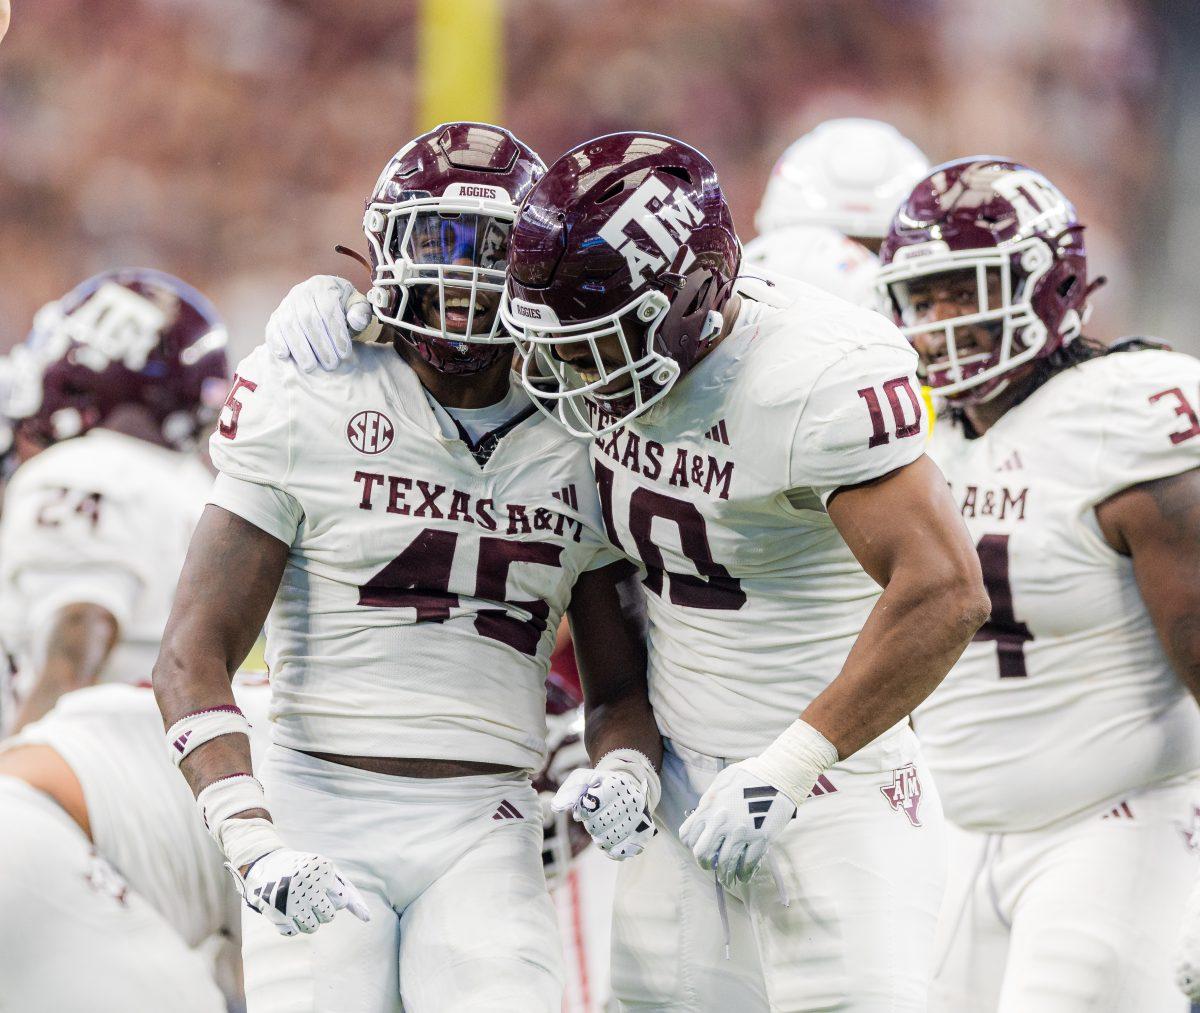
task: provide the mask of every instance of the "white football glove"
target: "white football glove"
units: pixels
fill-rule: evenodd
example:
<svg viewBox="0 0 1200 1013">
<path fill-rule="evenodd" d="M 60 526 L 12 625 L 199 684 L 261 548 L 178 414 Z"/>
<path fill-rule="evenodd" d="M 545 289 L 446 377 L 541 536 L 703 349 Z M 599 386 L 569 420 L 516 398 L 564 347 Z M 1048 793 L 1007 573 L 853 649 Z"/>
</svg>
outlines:
<svg viewBox="0 0 1200 1013">
<path fill-rule="evenodd" d="M 736 881 L 748 882 L 765 854 L 770 843 L 797 813 L 797 806 L 789 797 L 755 771 L 751 759 L 731 765 L 720 772 L 702 796 L 696 809 L 680 826 L 680 841 L 691 850 L 702 868 L 714 870 L 722 883 L 728 888 Z"/>
<path fill-rule="evenodd" d="M 696 810 L 680 825 L 680 841 L 691 850 L 701 867 L 715 870 L 718 880 L 729 889 L 736 882 L 749 882 L 772 842 L 790 822 L 822 772 L 838 760 L 837 751 L 818 731 L 799 719 L 759 755 L 728 766 L 719 773 L 701 797 Z"/>
<path fill-rule="evenodd" d="M 351 342 L 355 339 L 373 340 L 378 330 L 370 303 L 346 280 L 339 277 L 317 275 L 293 287 L 269 318 L 265 332 L 265 342 L 270 351 L 280 359 L 293 358 L 301 371 L 312 372 L 319 364 L 322 369 L 332 370 L 351 355 Z"/>
<path fill-rule="evenodd" d="M 280 847 L 251 863 L 244 877 L 230 864 L 226 863 L 247 905 L 265 916 L 283 936 L 313 933 L 321 924 L 331 921 L 338 910 L 345 908 L 362 921 L 367 922 L 370 917 L 365 901 L 355 886 L 341 875 L 332 861 L 319 855 Z"/>
<path fill-rule="evenodd" d="M 1175 959 L 1175 976 L 1178 987 L 1193 1003 L 1200 1002 L 1200 881 L 1192 890 L 1186 905 L 1180 933 L 1176 946 Z"/>
<path fill-rule="evenodd" d="M 582 824 L 599 848 L 613 860 L 620 861 L 640 854 L 656 831 L 651 815 L 661 792 L 658 776 L 647 758 L 634 750 L 620 749 L 605 755 L 594 769 L 577 769 L 569 775 L 554 797 L 551 807 L 556 811 L 571 810 L 574 819 Z"/>
</svg>

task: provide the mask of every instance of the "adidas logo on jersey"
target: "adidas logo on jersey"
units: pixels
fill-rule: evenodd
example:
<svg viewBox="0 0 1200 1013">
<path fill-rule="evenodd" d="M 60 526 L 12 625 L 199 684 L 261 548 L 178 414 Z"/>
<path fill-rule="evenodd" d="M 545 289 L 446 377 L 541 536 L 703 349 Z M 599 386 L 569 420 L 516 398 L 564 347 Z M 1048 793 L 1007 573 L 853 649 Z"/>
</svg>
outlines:
<svg viewBox="0 0 1200 1013">
<path fill-rule="evenodd" d="M 493 820 L 517 819 L 523 819 L 522 815 L 511 802 L 503 799 L 500 805 L 492 817 Z"/>
<path fill-rule="evenodd" d="M 1133 813 L 1129 806 L 1127 801 L 1122 801 L 1120 804 L 1101 816 L 1101 819 L 1122 818 L 1133 818 Z"/>
<path fill-rule="evenodd" d="M 183 753 L 186 744 L 193 732 L 189 730 L 182 733 L 173 743 L 174 746 L 178 752 Z"/>
<path fill-rule="evenodd" d="M 725 420 L 721 419 L 709 430 L 705 434 L 706 438 L 727 446 L 731 446 Z"/>
<path fill-rule="evenodd" d="M 570 484 L 557 492 L 552 492 L 551 496 L 573 509 L 578 509 L 578 499 L 576 489 L 574 484 Z"/>
<path fill-rule="evenodd" d="M 1023 470 L 1023 465 L 1018 451 L 1014 449 L 1011 454 L 1002 464 L 997 467 L 996 471 L 1010 471 Z"/>
</svg>

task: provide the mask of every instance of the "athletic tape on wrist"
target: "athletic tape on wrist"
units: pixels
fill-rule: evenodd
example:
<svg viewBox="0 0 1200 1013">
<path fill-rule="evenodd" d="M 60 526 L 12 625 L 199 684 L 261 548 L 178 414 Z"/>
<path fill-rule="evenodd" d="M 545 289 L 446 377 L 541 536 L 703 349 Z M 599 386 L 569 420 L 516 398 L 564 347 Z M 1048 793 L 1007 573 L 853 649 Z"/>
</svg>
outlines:
<svg viewBox="0 0 1200 1013">
<path fill-rule="evenodd" d="M 839 760 L 836 748 L 818 731 L 802 719 L 797 719 L 776 738 L 762 753 L 748 761 L 758 773 L 791 799 L 797 806 L 801 805 L 822 773 Z"/>
<path fill-rule="evenodd" d="M 594 769 L 599 770 L 611 770 L 628 772 L 645 783 L 647 788 L 647 808 L 653 813 L 661 796 L 661 785 L 659 776 L 648 757 L 639 751 L 629 748 L 619 748 L 604 755 Z"/>
<path fill-rule="evenodd" d="M 177 768 L 192 751 L 215 738 L 228 734 L 244 734 L 249 736 L 251 726 L 240 709 L 233 705 L 223 705 L 186 715 L 178 720 L 167 730 L 166 737 L 172 758 Z"/>
<path fill-rule="evenodd" d="M 217 780 L 206 786 L 197 797 L 196 802 L 207 829 L 235 869 L 270 851 L 283 845 L 271 822 L 260 817 L 239 819 L 236 814 L 257 809 L 266 810 L 265 794 L 260 782 L 249 773 L 237 773 Z M 261 846 L 258 852 L 247 857 L 247 852 Z"/>
<path fill-rule="evenodd" d="M 249 818 L 230 818 L 222 824 L 220 844 L 232 870 L 237 870 L 239 874 L 242 867 L 249 865 L 259 858 L 284 846 L 273 824 L 263 817 Z"/>
</svg>

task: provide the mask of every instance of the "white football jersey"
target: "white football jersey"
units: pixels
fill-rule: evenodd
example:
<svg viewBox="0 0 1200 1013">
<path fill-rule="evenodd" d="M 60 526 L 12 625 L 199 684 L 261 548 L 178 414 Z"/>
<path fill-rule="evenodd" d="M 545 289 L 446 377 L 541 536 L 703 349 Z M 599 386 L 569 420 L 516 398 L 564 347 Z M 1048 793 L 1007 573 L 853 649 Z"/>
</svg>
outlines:
<svg viewBox="0 0 1200 1013">
<path fill-rule="evenodd" d="M 918 709 L 913 719 L 939 786 L 947 816 L 962 827 L 991 832 L 1029 831 L 1200 765 L 1200 713 L 1169 665 L 1137 588 L 1130 559 L 1115 552 L 1100 534 L 1094 506 L 1128 486 L 1200 467 L 1200 362 L 1185 354 L 1136 350 L 1095 359 L 1057 374 L 977 439 L 967 439 L 962 426 L 947 420 L 937 426 L 928 451 L 945 473 L 980 555 L 993 613 L 941 686 Z"/>
<path fill-rule="evenodd" d="M 39 742 L 52 747 L 68 763 L 82 786 L 95 848 L 122 874 L 132 887 L 175 927 L 190 947 L 220 931 L 238 935 L 240 899 L 224 866 L 224 859 L 205 827 L 186 781 L 174 767 L 164 735 L 162 719 L 150 688 L 110 685 L 87 688 L 65 695 L 48 715 L 24 728 L 7 746 Z M 261 714 L 265 716 L 265 685 L 235 687 L 235 699 L 256 729 L 251 741 L 257 758 L 262 753 Z"/>
<path fill-rule="evenodd" d="M 69 603 L 94 603 L 110 610 L 120 625 L 119 639 L 100 673 L 100 682 L 149 683 L 188 544 L 212 483 L 212 476 L 196 455 L 178 452 L 105 429 L 95 429 L 82 436 L 52 446 L 18 468 L 7 487 L 0 527 L 0 636 L 18 668 L 15 689 L 18 696 L 36 672 L 45 645 L 40 642 L 55 612 Z"/>
<path fill-rule="evenodd" d="M 544 683 L 557 628 L 580 573 L 620 559 L 605 539 L 585 443 L 569 436 L 530 405 L 483 465 L 432 407 L 415 374 L 389 346 L 360 347 L 332 373 L 309 376 L 260 347 L 241 363 L 210 450 L 220 473 L 211 500 L 292 546 L 268 623 L 266 659 L 271 672 L 273 741 L 290 748 L 350 755 L 463 759 L 538 769 L 545 748 Z"/>
<path fill-rule="evenodd" d="M 862 570 L 824 509 L 836 489 L 879 477 L 922 456 L 926 424 L 911 347 L 885 318 L 807 286 L 780 279 L 773 286 L 748 277 L 738 283 L 744 299 L 733 331 L 645 416 L 594 442 L 594 468 L 611 540 L 645 566 L 650 640 L 650 693 L 663 735 L 703 754 L 739 759 L 760 752 L 836 677 L 881 590 Z"/>
</svg>

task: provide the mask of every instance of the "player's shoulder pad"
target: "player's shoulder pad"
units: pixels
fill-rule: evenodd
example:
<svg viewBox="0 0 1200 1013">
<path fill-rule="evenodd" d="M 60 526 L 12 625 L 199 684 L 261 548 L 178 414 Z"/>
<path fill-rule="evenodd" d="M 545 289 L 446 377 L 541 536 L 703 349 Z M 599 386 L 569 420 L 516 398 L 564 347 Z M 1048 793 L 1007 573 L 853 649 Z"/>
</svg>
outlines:
<svg viewBox="0 0 1200 1013">
<path fill-rule="evenodd" d="M 889 377 L 915 370 L 918 361 L 915 351 L 895 326 L 878 313 L 852 304 L 807 284 L 791 282 L 792 300 L 785 306 L 769 307 L 761 317 L 759 334 L 752 344 L 746 367 L 755 400 L 764 405 L 792 404 L 801 410 L 815 389 L 840 371 L 860 369 L 873 375 L 875 361 Z M 855 388 L 850 388 L 848 397 L 855 398 Z"/>
<path fill-rule="evenodd" d="M 1097 502 L 1131 485 L 1172 475 L 1200 466 L 1200 359 L 1163 349 L 1148 348 L 1111 353 L 1070 368 L 1059 379 L 1064 380 L 1057 395 L 1064 402 L 1055 409 L 1069 420 L 1064 428 L 1078 440 L 1081 454 L 1090 442 L 1094 454 L 1092 498 Z"/>
<path fill-rule="evenodd" d="M 78 437 L 55 443 L 18 467 L 9 482 L 5 494 L 6 510 L 11 510 L 28 491 L 56 488 L 100 494 L 112 502 L 137 499 L 146 488 L 161 482 L 163 449 L 131 437 L 105 439 L 106 434 L 99 434 L 101 438 Z"/>
</svg>

